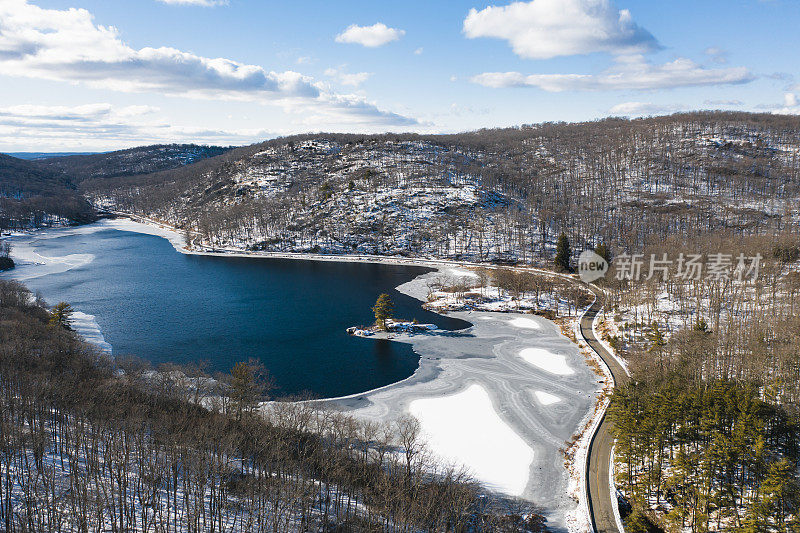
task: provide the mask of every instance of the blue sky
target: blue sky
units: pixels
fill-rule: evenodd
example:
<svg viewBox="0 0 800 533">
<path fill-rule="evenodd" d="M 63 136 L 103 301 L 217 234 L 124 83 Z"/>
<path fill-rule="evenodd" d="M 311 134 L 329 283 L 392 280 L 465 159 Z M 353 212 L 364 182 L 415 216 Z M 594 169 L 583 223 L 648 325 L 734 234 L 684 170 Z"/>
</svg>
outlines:
<svg viewBox="0 0 800 533">
<path fill-rule="evenodd" d="M 388 2 L 227 0 L 0 0 L 0 151 L 105 150 L 159 142 L 195 142 L 215 144 L 244 144 L 279 135 L 312 131 L 378 132 L 389 131 L 448 132 L 548 121 L 580 121 L 613 115 L 638 116 L 696 109 L 718 109 L 800 113 L 800 74 L 796 51 L 800 48 L 800 2 L 793 0 L 646 1 L 622 0 L 534 0 L 522 2 Z"/>
</svg>

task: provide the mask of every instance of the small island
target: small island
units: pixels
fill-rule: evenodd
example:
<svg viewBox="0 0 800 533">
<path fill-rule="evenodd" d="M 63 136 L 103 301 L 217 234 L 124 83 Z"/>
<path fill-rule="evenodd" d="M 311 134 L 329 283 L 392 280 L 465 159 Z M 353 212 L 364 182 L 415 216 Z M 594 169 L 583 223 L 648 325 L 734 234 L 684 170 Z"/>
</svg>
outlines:
<svg viewBox="0 0 800 533">
<path fill-rule="evenodd" d="M 347 328 L 347 333 L 354 336 L 367 337 L 373 336 L 379 333 L 416 333 L 439 329 L 435 324 L 423 324 L 414 319 L 410 321 L 406 320 L 396 320 L 392 319 L 394 305 L 389 295 L 383 292 L 378 298 L 372 309 L 375 316 L 375 324 L 365 327 L 359 327 L 355 326 Z"/>
</svg>

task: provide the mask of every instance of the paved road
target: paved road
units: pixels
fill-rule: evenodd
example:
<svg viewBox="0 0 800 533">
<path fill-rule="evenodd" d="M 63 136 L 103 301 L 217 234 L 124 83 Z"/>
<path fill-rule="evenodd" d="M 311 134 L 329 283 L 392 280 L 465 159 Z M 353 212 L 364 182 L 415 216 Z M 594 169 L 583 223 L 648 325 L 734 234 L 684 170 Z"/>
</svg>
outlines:
<svg viewBox="0 0 800 533">
<path fill-rule="evenodd" d="M 586 474 L 587 480 L 590 519 L 595 532 L 602 533 L 612 532 L 619 533 L 613 511 L 609 475 L 609 469 L 613 440 L 608 419 L 604 416 L 598 429 L 590 442 L 589 457 Z M 593 333 L 592 325 L 595 318 L 602 306 L 602 295 L 596 290 L 597 299 L 590 309 L 585 314 L 580 325 L 582 335 L 590 346 L 606 363 L 612 374 L 615 385 L 621 385 L 629 379 L 626 372 L 613 356 L 606 350 Z"/>
</svg>

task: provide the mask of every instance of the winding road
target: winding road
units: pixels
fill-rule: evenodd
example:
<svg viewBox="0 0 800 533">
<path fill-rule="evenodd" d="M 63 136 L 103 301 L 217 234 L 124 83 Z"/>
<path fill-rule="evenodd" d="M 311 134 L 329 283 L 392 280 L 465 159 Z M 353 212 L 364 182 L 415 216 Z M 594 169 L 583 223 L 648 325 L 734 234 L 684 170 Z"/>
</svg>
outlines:
<svg viewBox="0 0 800 533">
<path fill-rule="evenodd" d="M 591 440 L 588 455 L 586 477 L 590 520 L 594 531 L 598 533 L 614 532 L 623 533 L 618 527 L 614 514 L 611 489 L 610 472 L 610 463 L 614 440 L 611 432 L 610 423 L 605 414 Z M 610 353 L 606 349 L 595 335 L 593 329 L 593 323 L 602 306 L 602 294 L 599 290 L 593 289 L 597 297 L 594 303 L 583 316 L 580 325 L 582 335 L 591 348 L 601 357 L 608 367 L 612 375 L 615 386 L 623 384 L 629 379 L 625 369 L 618 363 L 616 358 Z"/>
</svg>

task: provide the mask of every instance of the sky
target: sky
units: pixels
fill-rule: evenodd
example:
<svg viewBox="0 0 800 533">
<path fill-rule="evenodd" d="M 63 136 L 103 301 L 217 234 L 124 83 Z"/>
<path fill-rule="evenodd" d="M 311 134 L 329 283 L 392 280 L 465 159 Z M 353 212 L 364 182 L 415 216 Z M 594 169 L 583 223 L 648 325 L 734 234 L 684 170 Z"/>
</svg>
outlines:
<svg viewBox="0 0 800 533">
<path fill-rule="evenodd" d="M 401 132 L 444 133 L 554 121 L 585 121 L 610 116 L 634 117 L 704 109 L 715 109 L 800 114 L 800 0 L 537 0 L 509 2 L 405 0 L 401 2 L 331 0 L 0 0 L 0 151 L 103 151 L 154 143 L 248 144 L 277 136 L 309 132 Z"/>
</svg>

